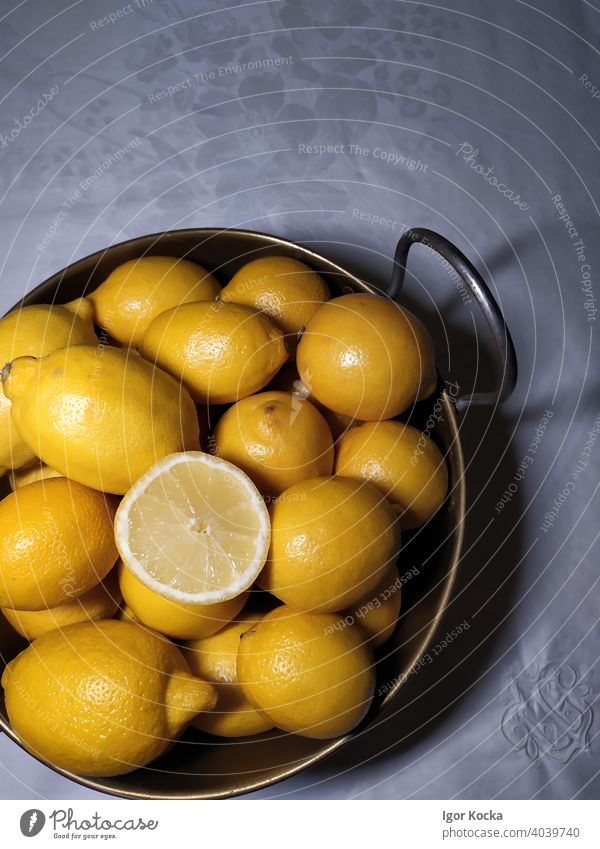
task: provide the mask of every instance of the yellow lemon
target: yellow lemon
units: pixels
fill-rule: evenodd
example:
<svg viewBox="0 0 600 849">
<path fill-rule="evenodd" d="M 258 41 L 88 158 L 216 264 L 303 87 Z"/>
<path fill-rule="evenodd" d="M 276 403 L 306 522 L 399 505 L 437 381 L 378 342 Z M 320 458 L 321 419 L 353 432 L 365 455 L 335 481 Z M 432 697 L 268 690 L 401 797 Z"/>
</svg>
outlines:
<svg viewBox="0 0 600 849">
<path fill-rule="evenodd" d="M 34 482 L 50 478 L 63 476 L 60 473 L 41 462 L 37 462 L 30 466 L 22 469 L 14 470 L 9 473 L 9 482 L 12 490 L 15 490 Z"/>
<path fill-rule="evenodd" d="M 416 401 L 426 397 L 435 389 L 436 381 L 433 345 L 425 328 L 415 316 L 389 299 L 372 294 L 349 294 L 331 300 L 322 306 L 308 324 L 298 346 L 297 361 L 300 377 L 314 398 L 335 412 L 360 420 L 375 421 L 396 416 Z"/>
<path fill-rule="evenodd" d="M 131 622 L 135 624 L 140 624 L 139 621 L 129 606 L 125 603 L 123 603 L 117 612 L 114 618 L 118 620 Z"/>
<path fill-rule="evenodd" d="M 261 619 L 260 615 L 242 614 L 214 635 L 187 643 L 186 658 L 193 674 L 214 684 L 217 692 L 217 703 L 214 712 L 199 715 L 191 724 L 207 733 L 228 738 L 248 736 L 265 732 L 273 727 L 273 723 L 263 714 L 255 709 L 245 696 L 237 680 L 237 658 L 241 635 L 255 625 Z"/>
<path fill-rule="evenodd" d="M 253 307 L 269 315 L 286 334 L 295 337 L 308 323 L 322 303 L 330 298 L 328 286 L 320 275 L 299 260 L 283 256 L 266 256 L 254 260 L 244 265 L 223 289 L 220 296 L 223 301 L 238 303 Z"/>
<path fill-rule="evenodd" d="M 171 377 L 136 354 L 108 346 L 101 348 L 80 345 L 57 351 L 42 359 L 22 357 L 4 367 L 2 374 L 4 392 L 12 401 L 11 416 L 20 434 L 30 447 L 47 465 L 74 480 L 103 491 L 122 494 L 159 458 L 176 451 L 199 448 L 199 427 L 195 406 L 187 391 Z"/>
<path fill-rule="evenodd" d="M 105 580 L 77 598 L 47 610 L 26 611 L 3 608 L 2 613 L 16 631 L 29 640 L 33 640 L 52 630 L 88 620 L 110 619 L 116 612 L 122 599 L 118 585 L 116 572 L 112 570 Z"/>
<path fill-rule="evenodd" d="M 391 571 L 387 572 L 378 585 L 356 604 L 353 610 L 347 611 L 345 622 L 351 624 L 357 624 L 368 639 L 372 648 L 377 648 L 384 644 L 392 635 L 396 626 L 401 607 L 402 587 L 401 580 L 396 565 Z"/>
<path fill-rule="evenodd" d="M 251 586 L 266 560 L 270 536 L 269 515 L 262 497 L 248 476 L 235 466 L 222 459 L 200 452 L 184 452 L 164 458 L 141 477 L 122 500 L 115 519 L 115 540 L 124 563 L 140 582 L 165 599 L 188 605 L 213 605 L 233 599 Z"/>
<path fill-rule="evenodd" d="M 285 392 L 267 391 L 246 398 L 231 406 L 220 419 L 214 432 L 213 453 L 233 463 L 247 473 L 262 493 L 269 496 L 277 495 L 296 482 L 309 478 L 331 474 L 333 465 L 333 441 L 327 422 L 311 403 Z"/>
<path fill-rule="evenodd" d="M 88 314 L 78 301 L 72 305 L 33 305 L 14 310 L 0 320 L 0 367 L 17 357 L 26 356 L 43 357 L 55 350 L 73 344 L 93 344 L 98 341 L 92 325 L 91 310 Z M 0 392 L 0 474 L 32 464 L 36 455 L 16 430 L 10 416 L 10 400 Z"/>
<path fill-rule="evenodd" d="M 200 711 L 212 709 L 216 701 L 215 688 L 192 675 L 180 650 L 171 642 L 134 624 L 113 620 L 71 624 L 40 637 L 8 664 L 2 676 L 6 707 L 9 719 L 22 744 L 35 755 L 62 769 L 89 776 L 109 776 L 127 773 L 150 762 L 163 753 Z"/>
<path fill-rule="evenodd" d="M 93 305 L 97 323 L 102 327 L 117 341 L 125 346 L 137 347 L 148 325 L 157 315 L 181 303 L 214 299 L 220 290 L 217 280 L 203 267 L 187 260 L 168 256 L 145 256 L 120 264 L 89 297 Z"/>
<path fill-rule="evenodd" d="M 137 621 L 171 638 L 185 640 L 202 638 L 214 633 L 231 621 L 243 607 L 249 594 L 243 593 L 227 601 L 210 605 L 193 605 L 173 601 L 160 595 L 147 587 L 120 562 L 118 570 L 120 589 L 129 610 Z"/>
<path fill-rule="evenodd" d="M 114 499 L 65 478 L 54 478 L 30 484 L 8 495 L 0 503 L 0 606 L 21 610 L 44 610 L 81 596 L 105 577 L 118 558 L 112 529 L 116 505 Z"/>
<path fill-rule="evenodd" d="M 343 610 L 356 602 L 377 585 L 382 574 L 396 557 L 399 549 L 399 535 L 396 528 L 396 518 L 391 507 L 376 489 L 367 484 L 347 478 L 321 478 L 299 482 L 286 490 L 273 504 L 271 514 L 271 544 L 268 560 L 258 579 L 259 585 L 295 609 L 327 612 Z"/>
<path fill-rule="evenodd" d="M 373 694 L 375 682 L 374 664 L 359 628 L 345 626 L 343 621 L 336 615 L 295 612 L 283 605 L 266 614 L 260 622 L 242 636 L 237 663 L 238 679 L 247 698 L 278 727 L 292 733 L 319 739 L 332 738 L 346 733 L 359 723 L 368 710 Z"/>
<path fill-rule="evenodd" d="M 288 357 L 283 334 L 267 316 L 249 307 L 217 301 L 186 304 L 163 313 L 152 322 L 144 335 L 140 349 L 143 356 L 183 381 L 197 401 L 214 404 L 230 403 L 252 394 L 266 385 Z"/>
<path fill-rule="evenodd" d="M 448 473 L 444 458 L 434 442 L 427 435 L 412 427 L 396 421 L 388 421 L 376 423 L 366 423 L 345 433 L 338 442 L 335 470 L 336 474 L 368 481 L 375 486 L 387 497 L 399 514 L 402 529 L 414 529 L 426 523 L 438 510 L 446 497 L 448 486 Z"/>
</svg>

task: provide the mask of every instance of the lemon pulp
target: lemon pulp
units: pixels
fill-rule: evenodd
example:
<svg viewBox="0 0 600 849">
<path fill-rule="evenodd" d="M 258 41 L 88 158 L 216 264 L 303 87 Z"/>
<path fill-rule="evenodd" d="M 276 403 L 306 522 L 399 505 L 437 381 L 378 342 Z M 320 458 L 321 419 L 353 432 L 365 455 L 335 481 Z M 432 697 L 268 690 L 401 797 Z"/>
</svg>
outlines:
<svg viewBox="0 0 600 849">
<path fill-rule="evenodd" d="M 150 589 L 175 601 L 197 604 L 211 604 L 232 598 L 247 589 L 257 576 L 266 560 L 270 538 L 270 520 L 264 501 L 249 477 L 228 461 L 201 452 L 181 452 L 162 459 L 137 481 L 121 502 L 115 521 L 115 539 L 125 565 Z"/>
</svg>

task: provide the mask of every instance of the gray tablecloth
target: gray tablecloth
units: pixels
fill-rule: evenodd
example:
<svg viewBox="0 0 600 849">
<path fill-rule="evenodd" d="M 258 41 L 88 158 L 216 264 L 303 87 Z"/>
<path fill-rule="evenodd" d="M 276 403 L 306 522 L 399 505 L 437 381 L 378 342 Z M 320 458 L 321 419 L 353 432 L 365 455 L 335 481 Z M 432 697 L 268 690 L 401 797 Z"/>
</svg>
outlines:
<svg viewBox="0 0 600 849">
<path fill-rule="evenodd" d="M 411 681 L 393 717 L 320 766 L 257 795 L 262 797 L 485 798 L 597 797 L 598 791 L 598 551 L 597 547 L 600 408 L 596 319 L 600 294 L 598 221 L 600 94 L 600 10 L 589 0 L 445 0 L 445 4 L 392 0 L 277 0 L 242 3 L 183 0 L 3 2 L 0 29 L 1 102 L 0 307 L 5 310 L 30 288 L 74 259 L 137 234 L 196 225 L 256 228 L 304 241 L 385 287 L 397 238 L 407 226 L 429 226 L 453 239 L 485 273 L 506 315 L 518 351 L 520 378 L 514 397 L 494 414 L 472 408 L 463 419 L 462 434 L 468 465 L 469 510 L 467 536 L 458 590 L 445 624 L 448 630 L 466 619 L 470 626 Z M 494 385 L 493 349 L 475 308 L 445 268 L 423 249 L 414 248 L 405 298 L 434 330 L 440 369 L 468 391 L 474 379 L 481 389 Z M 4 737 L 0 741 L 0 797 L 93 798 L 97 795 L 53 774 Z"/>
</svg>

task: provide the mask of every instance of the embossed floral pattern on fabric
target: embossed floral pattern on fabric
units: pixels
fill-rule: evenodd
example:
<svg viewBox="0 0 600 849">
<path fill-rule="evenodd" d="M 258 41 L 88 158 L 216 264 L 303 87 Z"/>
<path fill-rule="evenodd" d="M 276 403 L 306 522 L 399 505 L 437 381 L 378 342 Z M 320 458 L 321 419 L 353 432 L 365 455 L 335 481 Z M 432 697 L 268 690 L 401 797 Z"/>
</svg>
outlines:
<svg viewBox="0 0 600 849">
<path fill-rule="evenodd" d="M 526 670 L 517 676 L 511 687 L 511 704 L 504 714 L 501 727 L 504 735 L 518 750 L 522 750 L 531 759 L 547 756 L 561 763 L 567 763 L 574 755 L 587 747 L 589 740 L 589 733 L 593 720 L 592 708 L 586 698 L 590 691 L 589 685 L 581 683 L 579 673 L 569 664 L 550 663 L 540 670 Z"/>
</svg>

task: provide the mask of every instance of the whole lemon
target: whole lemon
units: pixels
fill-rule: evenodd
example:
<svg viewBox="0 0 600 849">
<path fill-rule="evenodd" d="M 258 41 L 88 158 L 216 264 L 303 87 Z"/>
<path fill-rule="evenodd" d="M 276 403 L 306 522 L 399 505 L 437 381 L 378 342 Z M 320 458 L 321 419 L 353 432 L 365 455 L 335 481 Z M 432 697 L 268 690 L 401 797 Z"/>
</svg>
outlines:
<svg viewBox="0 0 600 849">
<path fill-rule="evenodd" d="M 335 412 L 358 420 L 375 421 L 394 417 L 433 392 L 436 382 L 433 345 L 428 333 L 417 317 L 387 298 L 372 294 L 348 294 L 325 303 L 309 322 L 298 346 L 297 361 L 300 377 L 314 398 Z"/>
<path fill-rule="evenodd" d="M 113 524 L 117 501 L 85 486 L 61 477 L 32 483 L 6 496 L 0 503 L 0 606 L 21 610 L 43 610 L 54 607 L 84 594 L 105 577 L 115 563 L 118 555 L 114 539 Z"/>
<path fill-rule="evenodd" d="M 239 269 L 222 291 L 220 296 L 223 301 L 238 303 L 253 307 L 269 315 L 287 335 L 296 336 L 308 323 L 322 303 L 330 298 L 330 293 L 327 285 L 321 276 L 301 261 L 286 256 L 266 256 L 251 261 Z"/>
<path fill-rule="evenodd" d="M 16 428 L 29 446 L 47 465 L 76 481 L 106 492 L 122 494 L 157 460 L 171 453 L 199 447 L 199 425 L 194 403 L 185 389 L 170 376 L 141 358 L 138 354 L 109 346 L 97 347 L 78 345 L 56 351 L 42 359 L 22 357 L 5 366 L 2 373 L 4 393 L 12 402 L 11 414 Z"/>
<path fill-rule="evenodd" d="M 180 650 L 169 641 L 134 624 L 113 620 L 71 624 L 40 637 L 8 664 L 2 676 L 6 707 L 9 719 L 22 744 L 35 755 L 62 769 L 89 776 L 111 776 L 127 773 L 147 764 L 164 752 L 201 710 L 211 710 L 216 701 L 215 688 L 192 675 Z"/>
<path fill-rule="evenodd" d="M 327 422 L 311 403 L 285 392 L 267 391 L 241 400 L 230 407 L 220 419 L 214 432 L 213 449 L 214 453 L 233 463 L 247 473 L 264 495 L 275 496 L 300 480 L 331 474 L 333 465 L 333 441 Z"/>
<path fill-rule="evenodd" d="M 362 632 L 368 639 L 370 646 L 375 649 L 384 644 L 392 635 L 396 627 L 401 606 L 402 586 L 397 567 L 393 566 L 382 578 L 378 585 L 356 604 L 352 610 L 347 611 L 345 622 L 358 625 Z"/>
<path fill-rule="evenodd" d="M 116 614 L 114 618 L 118 620 L 131 622 L 135 624 L 140 624 L 133 612 L 126 603 L 123 603 Z"/>
<path fill-rule="evenodd" d="M 165 598 L 147 587 L 140 581 L 120 562 L 118 566 L 119 582 L 120 588 L 128 609 L 140 623 L 172 638 L 186 640 L 203 638 L 221 629 L 235 617 L 243 607 L 248 597 L 246 592 L 226 601 L 210 605 L 195 605 L 178 602 Z"/>
<path fill-rule="evenodd" d="M 196 401 L 217 404 L 230 403 L 254 393 L 263 388 L 287 359 L 287 352 L 282 331 L 265 315 L 249 307 L 219 301 L 186 304 L 163 313 L 153 320 L 144 335 L 140 350 L 145 357 L 185 383 Z"/>
<path fill-rule="evenodd" d="M 295 609 L 324 612 L 339 611 L 351 606 L 377 585 L 383 573 L 396 558 L 400 546 L 394 511 L 377 490 L 368 484 L 342 477 L 320 478 L 299 482 L 283 492 L 273 504 L 271 512 L 271 543 L 268 560 L 258 579 L 258 585 Z"/>
<path fill-rule="evenodd" d="M 88 313 L 79 301 L 71 305 L 33 305 L 14 310 L 0 320 L 0 367 L 17 357 L 26 356 L 43 357 L 55 350 L 73 344 L 93 344 L 98 341 L 93 328 L 91 308 Z M 37 457 L 15 428 L 10 415 L 11 402 L 0 392 L 0 474 L 32 464 Z"/>
<path fill-rule="evenodd" d="M 448 486 L 448 473 L 444 458 L 432 439 L 417 429 L 395 420 L 375 423 L 366 423 L 346 432 L 338 441 L 335 469 L 336 474 L 367 481 L 375 486 L 387 497 L 399 514 L 401 529 L 412 529 L 422 526 L 437 512 L 446 497 Z"/>
<path fill-rule="evenodd" d="M 215 634 L 205 638 L 187 643 L 185 656 L 193 674 L 214 684 L 217 692 L 217 703 L 214 711 L 199 715 L 192 721 L 192 725 L 207 733 L 224 737 L 242 737 L 262 733 L 272 728 L 273 724 L 265 715 L 255 709 L 245 696 L 237 680 L 237 658 L 241 635 L 255 625 L 261 619 L 260 615 L 242 614 Z"/>
<path fill-rule="evenodd" d="M 375 678 L 373 661 L 360 629 L 346 626 L 338 616 L 293 611 L 284 605 L 266 614 L 260 622 L 242 636 L 237 665 L 238 679 L 247 698 L 278 727 L 291 733 L 318 739 L 332 738 L 346 733 L 359 723 L 368 710 L 374 692 Z"/>
<path fill-rule="evenodd" d="M 34 482 L 50 478 L 63 476 L 60 473 L 48 466 L 38 461 L 32 465 L 25 468 L 12 470 L 9 474 L 9 482 L 12 490 L 15 490 Z"/>
<path fill-rule="evenodd" d="M 113 569 L 103 581 L 79 597 L 54 607 L 43 610 L 28 611 L 3 608 L 2 612 L 7 620 L 15 630 L 27 639 L 31 641 L 50 631 L 78 622 L 90 620 L 110 619 L 115 615 L 121 600 L 116 573 Z"/>
<path fill-rule="evenodd" d="M 89 297 L 94 309 L 97 323 L 106 330 L 117 341 L 125 346 L 137 347 L 148 325 L 157 315 L 181 303 L 214 299 L 220 290 L 220 285 L 211 273 L 196 263 L 170 256 L 145 256 L 120 264 Z"/>
</svg>

